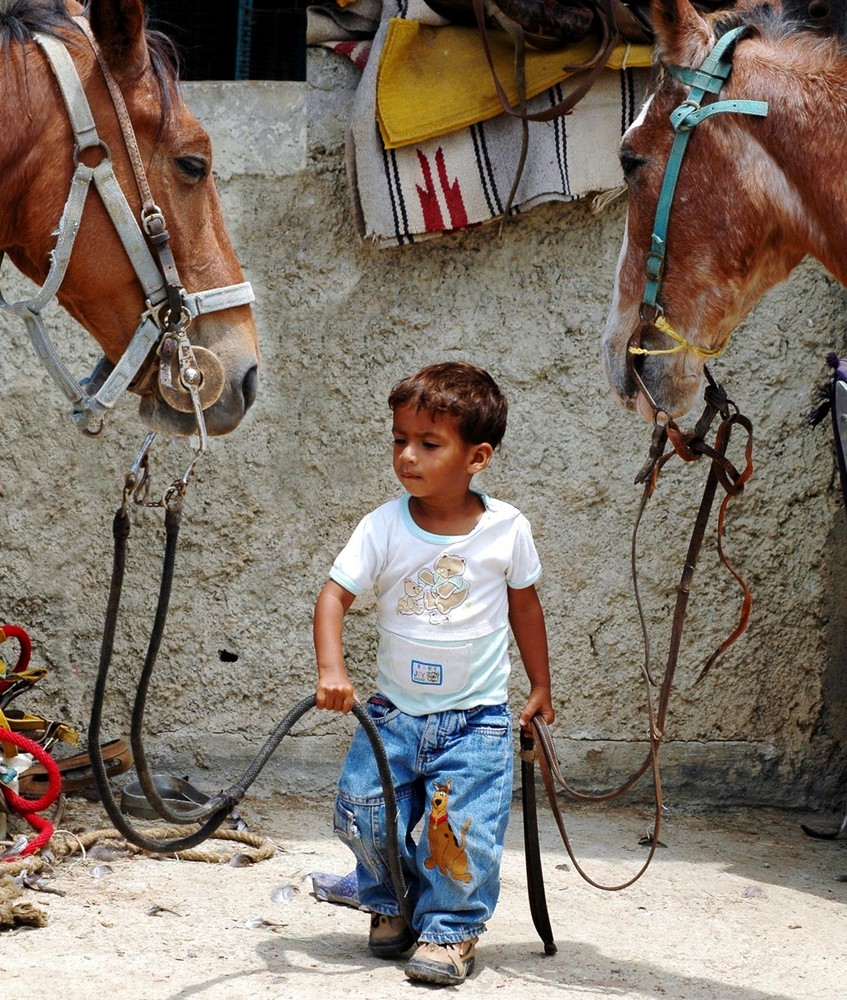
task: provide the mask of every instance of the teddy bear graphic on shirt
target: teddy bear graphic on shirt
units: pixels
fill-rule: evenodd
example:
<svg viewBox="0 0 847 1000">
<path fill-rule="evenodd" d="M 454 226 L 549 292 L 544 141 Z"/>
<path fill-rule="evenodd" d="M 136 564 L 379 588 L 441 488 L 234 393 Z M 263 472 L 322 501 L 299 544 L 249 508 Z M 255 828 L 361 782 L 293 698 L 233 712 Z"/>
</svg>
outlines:
<svg viewBox="0 0 847 1000">
<path fill-rule="evenodd" d="M 404 595 L 398 603 L 397 614 L 427 614 L 431 623 L 436 625 L 450 620 L 450 613 L 466 601 L 470 592 L 469 584 L 464 577 L 467 562 L 463 557 L 443 552 L 435 561 L 431 568 L 420 569 L 416 580 L 407 579 L 404 583 Z"/>
</svg>

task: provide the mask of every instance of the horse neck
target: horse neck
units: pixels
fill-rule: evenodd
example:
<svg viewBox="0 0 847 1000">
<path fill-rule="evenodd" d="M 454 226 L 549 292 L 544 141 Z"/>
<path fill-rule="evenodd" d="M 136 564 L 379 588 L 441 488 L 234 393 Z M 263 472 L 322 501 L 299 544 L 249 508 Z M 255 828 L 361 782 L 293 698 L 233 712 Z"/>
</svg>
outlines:
<svg viewBox="0 0 847 1000">
<path fill-rule="evenodd" d="M 802 212 L 796 222 L 798 244 L 806 247 L 809 254 L 814 257 L 843 284 L 847 286 L 847 185 L 837 166 L 843 153 L 843 142 L 847 132 L 847 114 L 840 128 L 841 142 L 833 142 L 834 133 L 816 147 L 814 143 L 807 145 L 801 141 L 786 143 L 781 152 L 784 173 L 802 206 Z"/>
<path fill-rule="evenodd" d="M 55 238 L 51 233 L 60 218 L 72 171 L 73 140 L 67 116 L 46 61 L 33 42 L 23 47 L 12 42 L 0 76 L 0 119 L 15 122 L 14 128 L 0 129 L 0 248 L 31 277 L 39 281 L 46 272 L 46 257 Z M 49 212 L 54 224 L 45 227 L 45 220 Z"/>
<path fill-rule="evenodd" d="M 779 220 L 794 251 L 800 249 L 819 260 L 841 283 L 847 285 L 847 183 L 838 165 L 842 161 L 844 143 L 847 136 L 847 60 L 839 60 L 841 79 L 832 72 L 817 74 L 811 71 L 783 74 L 766 95 L 754 81 L 745 87 L 746 92 L 768 100 L 771 114 L 753 127 L 769 161 L 780 174 L 783 187 L 770 201 L 769 208 Z"/>
<path fill-rule="evenodd" d="M 7 250 L 17 243 L 16 235 L 20 230 L 19 209 L 26 180 L 27 151 L 33 147 L 34 126 L 31 107 L 25 109 L 19 95 L 31 84 L 40 87 L 40 82 L 29 79 L 24 74 L 22 54 L 18 46 L 13 44 L 0 77 L 0 113 L 4 121 L 15 120 L 15 127 L 0 129 L 0 203 L 3 207 L 0 213 L 0 249 Z M 18 112 L 13 111 L 17 104 Z"/>
</svg>

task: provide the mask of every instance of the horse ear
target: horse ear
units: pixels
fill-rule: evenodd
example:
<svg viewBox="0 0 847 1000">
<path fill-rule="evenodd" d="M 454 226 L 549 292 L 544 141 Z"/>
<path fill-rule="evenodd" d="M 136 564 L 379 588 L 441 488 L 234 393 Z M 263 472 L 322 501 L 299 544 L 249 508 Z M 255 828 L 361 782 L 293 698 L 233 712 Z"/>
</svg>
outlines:
<svg viewBox="0 0 847 1000">
<path fill-rule="evenodd" d="M 656 43 L 663 61 L 677 65 L 699 67 L 714 43 L 714 35 L 706 21 L 688 0 L 652 0 L 651 11 L 651 22 L 654 30 Z"/>
<path fill-rule="evenodd" d="M 92 30 L 108 64 L 113 71 L 130 75 L 135 75 L 143 71 L 147 64 L 148 56 L 145 35 L 145 15 L 143 0 L 91 0 L 89 7 L 89 19 Z"/>
</svg>

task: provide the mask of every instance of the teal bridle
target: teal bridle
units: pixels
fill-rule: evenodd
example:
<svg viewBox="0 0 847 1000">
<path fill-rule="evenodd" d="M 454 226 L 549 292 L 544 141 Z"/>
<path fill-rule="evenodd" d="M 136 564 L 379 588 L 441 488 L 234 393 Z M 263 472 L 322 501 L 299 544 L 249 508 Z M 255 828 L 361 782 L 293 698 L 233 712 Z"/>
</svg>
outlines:
<svg viewBox="0 0 847 1000">
<path fill-rule="evenodd" d="M 719 95 L 731 72 L 734 44 L 745 31 L 747 26 L 740 26 L 730 30 L 719 39 L 699 69 L 669 65 L 666 70 L 675 78 L 690 88 L 687 98 L 671 113 L 669 119 L 675 133 L 658 198 L 650 249 L 645 266 L 646 280 L 644 294 L 640 309 L 641 324 L 648 323 L 677 342 L 674 347 L 662 349 L 645 349 L 632 342 L 628 348 L 629 355 L 665 355 L 687 350 L 704 361 L 719 355 L 722 349 L 701 348 L 689 342 L 671 326 L 664 314 L 659 298 L 666 257 L 668 223 L 684 154 L 694 128 L 709 117 L 724 113 L 745 114 L 764 117 L 768 114 L 768 102 L 748 100 L 718 100 L 702 105 L 707 94 Z M 640 389 L 650 398 L 639 378 Z"/>
</svg>

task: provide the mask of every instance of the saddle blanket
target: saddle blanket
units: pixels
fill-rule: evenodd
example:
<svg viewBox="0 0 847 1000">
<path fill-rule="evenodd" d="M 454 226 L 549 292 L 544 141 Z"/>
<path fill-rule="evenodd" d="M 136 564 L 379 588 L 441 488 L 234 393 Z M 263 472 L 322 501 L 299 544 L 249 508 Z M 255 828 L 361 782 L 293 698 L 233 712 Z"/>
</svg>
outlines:
<svg viewBox="0 0 847 1000">
<path fill-rule="evenodd" d="M 502 111 L 477 29 L 450 25 L 420 0 L 383 0 L 378 26 L 368 48 L 363 38 L 315 41 L 353 58 L 363 71 L 355 96 L 346 147 L 347 170 L 356 227 L 360 239 L 379 248 L 402 246 L 501 218 L 519 170 L 523 123 Z M 570 114 L 545 123 L 528 122 L 528 154 L 512 202 L 512 212 L 521 213 L 547 201 L 569 202 L 615 189 L 623 183 L 617 154 L 620 137 L 638 113 L 647 83 L 651 53 L 646 45 L 619 46 L 591 89 Z M 528 55 L 527 67 L 527 111 L 541 111 L 561 101 L 582 77 L 567 68 L 589 59 L 596 41 L 565 49 Z M 491 32 L 498 74 L 509 96 L 517 101 L 517 92 L 510 78 L 511 43 Z M 358 4 L 354 1 L 343 13 L 352 14 Z"/>
</svg>

